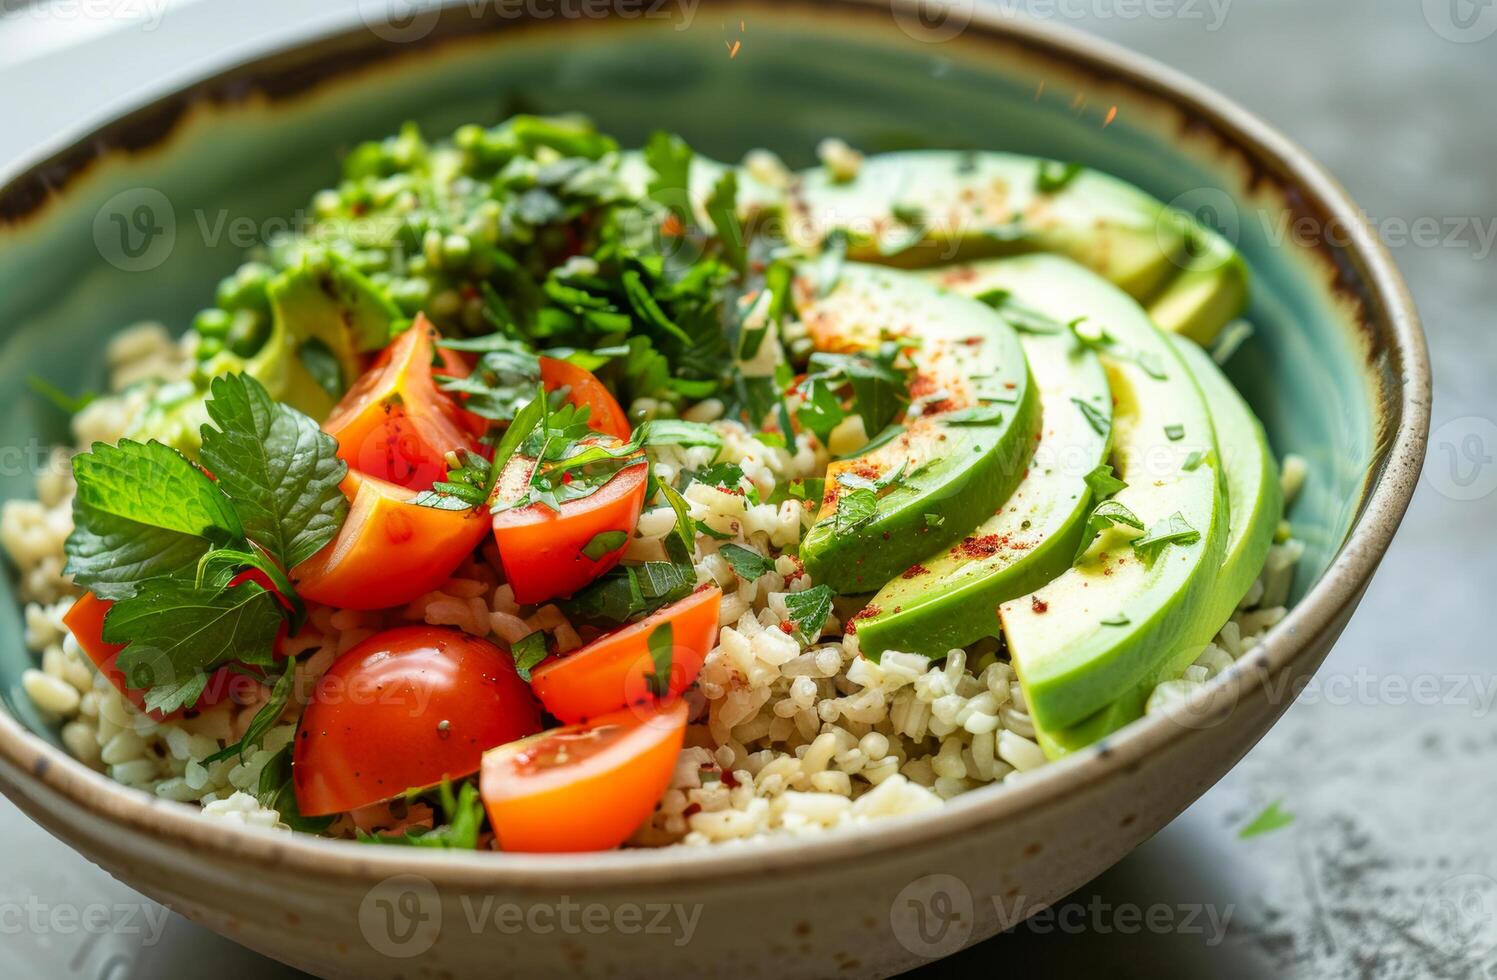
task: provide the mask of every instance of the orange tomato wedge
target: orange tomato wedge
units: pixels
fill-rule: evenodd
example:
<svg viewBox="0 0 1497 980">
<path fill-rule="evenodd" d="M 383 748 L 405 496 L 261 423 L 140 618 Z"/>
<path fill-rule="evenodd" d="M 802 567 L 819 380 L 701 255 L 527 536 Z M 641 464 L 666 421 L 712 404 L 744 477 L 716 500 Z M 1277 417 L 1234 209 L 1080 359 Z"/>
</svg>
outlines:
<svg viewBox="0 0 1497 980">
<path fill-rule="evenodd" d="M 423 316 L 418 316 L 414 324 L 385 350 L 342 399 L 321 427 L 339 441 L 339 454 L 354 470 L 407 488 L 426 489 L 447 476 L 446 453 L 460 449 L 475 450 L 478 444 L 472 430 L 473 422 L 457 402 L 438 389 L 433 376 L 437 332 Z M 460 358 L 447 358 L 446 363 L 455 367 L 463 364 Z"/>
<path fill-rule="evenodd" d="M 657 671 L 650 644 L 662 628 L 671 656 L 667 696 L 677 697 L 694 682 L 717 635 L 722 592 L 717 586 L 705 587 L 632 625 L 614 631 L 573 652 L 544 663 L 532 672 L 532 690 L 549 713 L 564 722 L 575 723 L 632 705 L 648 704 L 658 696 L 647 679 Z"/>
<path fill-rule="evenodd" d="M 607 483 L 588 496 L 562 503 L 559 512 L 541 503 L 499 511 L 493 515 L 492 525 L 504 572 L 519 604 L 534 604 L 571 594 L 617 565 L 638 524 L 646 489 L 647 464 L 643 459 L 617 472 Z M 530 461 L 516 457 L 507 468 L 495 488 L 496 499 L 515 499 L 526 491 Z M 599 535 L 618 536 L 618 545 L 592 559 L 585 552 Z"/>
<path fill-rule="evenodd" d="M 567 361 L 543 356 L 539 358 L 542 384 L 549 392 L 564 387 L 569 389 L 567 400 L 576 406 L 590 408 L 588 426 L 594 431 L 625 441 L 630 439 L 632 432 L 626 413 L 604 384 L 590 372 Z"/>
<path fill-rule="evenodd" d="M 415 505 L 416 492 L 351 469 L 340 487 L 352 506 L 337 537 L 311 558 L 291 570 L 298 594 L 304 599 L 342 608 L 366 610 L 400 606 L 441 586 L 481 542 L 489 525 L 484 512 L 471 509 L 454 511 Z"/>
<path fill-rule="evenodd" d="M 491 750 L 484 754 L 479 788 L 501 850 L 524 852 L 577 852 L 607 850 L 622 844 L 649 816 L 670 783 L 684 739 L 688 715 L 685 702 L 677 701 L 641 710 L 626 710 L 599 717 L 589 724 L 558 728 Z"/>
</svg>

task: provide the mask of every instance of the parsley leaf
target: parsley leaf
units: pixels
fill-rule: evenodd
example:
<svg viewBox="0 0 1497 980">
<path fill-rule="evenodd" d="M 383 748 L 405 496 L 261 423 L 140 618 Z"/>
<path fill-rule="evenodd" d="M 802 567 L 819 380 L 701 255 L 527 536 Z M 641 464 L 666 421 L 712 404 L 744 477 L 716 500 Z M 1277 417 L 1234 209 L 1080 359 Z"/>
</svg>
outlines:
<svg viewBox="0 0 1497 980">
<path fill-rule="evenodd" d="M 1073 397 L 1071 401 L 1078 407 L 1089 424 L 1097 434 L 1106 436 L 1111 426 L 1110 420 L 1104 412 L 1082 399 Z"/>
<path fill-rule="evenodd" d="M 74 530 L 67 540 L 65 572 L 79 585 L 106 599 L 123 599 L 133 594 L 139 581 L 155 576 L 184 574 L 209 550 L 243 541 L 244 530 L 237 512 L 213 481 L 179 452 L 158 442 L 143 444 L 123 439 L 116 447 L 97 442 L 90 452 L 74 457 L 73 468 L 78 487 L 73 506 Z"/>
<path fill-rule="evenodd" d="M 729 564 L 738 576 L 749 581 L 756 580 L 776 569 L 774 560 L 737 544 L 729 543 L 722 546 L 718 552 Z"/>
<path fill-rule="evenodd" d="M 648 139 L 643 150 L 644 159 L 654 173 L 647 186 L 650 198 L 668 209 L 688 228 L 694 222 L 689 196 L 689 172 L 694 153 L 688 144 L 678 136 L 664 131 L 654 131 Z"/>
<path fill-rule="evenodd" d="M 653 629 L 647 639 L 647 646 L 652 662 L 653 670 L 644 677 L 646 687 L 654 697 L 660 698 L 669 693 L 674 657 L 673 625 L 668 621 L 662 623 Z"/>
<path fill-rule="evenodd" d="M 1282 809 L 1282 801 L 1275 801 L 1268 806 L 1239 832 L 1239 839 L 1248 839 L 1286 827 L 1293 823 L 1295 819 L 1294 815 Z"/>
<path fill-rule="evenodd" d="M 206 765 L 237 755 L 242 759 L 250 751 L 262 743 L 265 736 L 279 720 L 289 702 L 295 683 L 296 658 L 287 656 L 282 674 L 272 688 L 268 699 L 256 712 L 239 741 L 202 760 L 201 765 Z"/>
<path fill-rule="evenodd" d="M 661 483 L 659 490 L 675 512 L 676 521 L 671 533 L 667 535 L 664 544 L 667 555 L 673 564 L 691 567 L 694 561 L 696 546 L 696 522 L 690 517 L 688 504 L 678 491 L 669 485 Z"/>
<path fill-rule="evenodd" d="M 844 489 L 838 492 L 836 509 L 834 513 L 834 528 L 837 533 L 847 533 L 872 521 L 877 515 L 878 492 L 872 487 L 857 486 Z"/>
<path fill-rule="evenodd" d="M 696 576 L 693 567 L 669 562 L 647 562 L 640 565 L 617 567 L 560 604 L 569 617 L 597 623 L 620 624 L 640 619 L 670 603 L 689 595 L 696 588 Z"/>
<path fill-rule="evenodd" d="M 734 170 L 728 169 L 720 177 L 705 205 L 705 209 L 714 227 L 717 239 L 722 247 L 724 257 L 741 275 L 747 268 L 747 253 L 743 230 L 737 214 L 737 177 Z"/>
<path fill-rule="evenodd" d="M 484 339 L 486 349 L 471 373 L 462 378 L 436 374 L 441 390 L 464 397 L 464 408 L 484 418 L 497 421 L 511 421 L 518 409 L 532 394 L 541 378 L 539 357 L 524 344 L 499 335 Z M 457 350 L 471 349 L 473 345 L 444 341 L 441 346 Z"/>
<path fill-rule="evenodd" d="M 438 808 L 443 822 L 431 828 L 410 828 L 400 835 L 390 834 L 373 834 L 357 830 L 357 838 L 360 843 L 448 849 L 472 850 L 477 848 L 485 817 L 485 810 L 477 788 L 472 781 L 464 783 L 458 793 L 454 795 L 450 782 L 444 780 L 439 789 Z"/>
<path fill-rule="evenodd" d="M 1190 545 L 1200 540 L 1200 532 L 1191 527 L 1180 512 L 1176 512 L 1167 519 L 1157 523 L 1143 536 L 1136 538 L 1132 541 L 1132 547 L 1136 554 L 1147 562 L 1152 563 L 1168 544 Z"/>
<path fill-rule="evenodd" d="M 957 426 L 970 426 L 995 425 L 1001 422 L 1003 415 L 1001 408 L 995 405 L 976 405 L 946 413 L 938 418 L 944 425 Z"/>
<path fill-rule="evenodd" d="M 1043 335 L 1056 334 L 1065 329 L 1064 325 L 1046 314 L 1016 300 L 1008 290 L 996 289 L 979 294 L 976 298 L 998 312 L 1009 326 L 1020 332 Z"/>
<path fill-rule="evenodd" d="M 628 532 L 621 530 L 611 530 L 600 532 L 593 536 L 580 552 L 591 561 L 599 561 L 604 557 L 624 547 L 628 541 Z"/>
<path fill-rule="evenodd" d="M 242 373 L 213 378 L 206 410 L 216 427 L 204 425 L 201 460 L 217 477 L 218 489 L 228 496 L 247 537 L 259 545 L 284 569 L 292 568 L 317 553 L 336 536 L 347 515 L 348 503 L 338 486 L 348 473 L 347 464 L 337 456 L 338 444 L 309 417 L 274 400 L 260 382 Z"/>
<path fill-rule="evenodd" d="M 311 833 L 321 833 L 331 825 L 336 817 L 330 816 L 314 818 L 303 817 L 299 811 L 291 775 L 293 746 L 288 744 L 267 762 L 261 771 L 256 793 L 259 802 L 279 813 L 281 821 L 296 831 Z"/>
<path fill-rule="evenodd" d="M 1079 546 L 1072 563 L 1078 562 L 1090 547 L 1100 533 L 1109 527 L 1124 526 L 1139 530 L 1145 529 L 1142 521 L 1127 507 L 1115 500 L 1106 500 L 1096 506 L 1088 517 Z"/>
<path fill-rule="evenodd" d="M 1043 194 L 1052 194 L 1063 190 L 1085 170 L 1084 166 L 1077 162 L 1060 163 L 1056 161 L 1040 160 L 1038 166 L 1035 183 L 1036 190 Z"/>
<path fill-rule="evenodd" d="M 1107 499 L 1126 487 L 1126 483 L 1113 475 L 1113 467 L 1109 464 L 1103 463 L 1096 467 L 1084 477 L 1084 481 L 1091 490 L 1096 500 L 1101 501 Z"/>
<path fill-rule="evenodd" d="M 823 629 L 832 610 L 833 591 L 828 585 L 817 585 L 802 591 L 784 594 L 785 606 L 796 635 L 802 645 L 813 643 L 820 638 Z"/>
<path fill-rule="evenodd" d="M 517 674 L 528 683 L 531 679 L 531 670 L 545 660 L 549 653 L 547 637 L 543 630 L 537 630 L 520 639 L 513 644 L 511 652 Z"/>
</svg>

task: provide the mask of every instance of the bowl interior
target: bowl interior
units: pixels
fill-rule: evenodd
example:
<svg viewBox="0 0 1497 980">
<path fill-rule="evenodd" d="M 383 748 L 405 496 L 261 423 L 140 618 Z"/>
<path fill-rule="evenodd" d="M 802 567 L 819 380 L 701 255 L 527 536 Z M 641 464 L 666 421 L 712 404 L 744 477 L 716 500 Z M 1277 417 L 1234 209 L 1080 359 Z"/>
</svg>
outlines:
<svg viewBox="0 0 1497 980">
<path fill-rule="evenodd" d="M 1335 291 L 1324 256 L 1279 242 L 1286 206 L 1229 151 L 1175 110 L 1105 78 L 1087 75 L 1013 45 L 981 40 L 975 28 L 954 39 L 890 19 L 887 5 L 856 14 L 776 11 L 754 4 L 714 4 L 693 21 L 651 20 L 518 25 L 425 50 L 415 47 L 292 97 L 262 98 L 242 82 L 217 83 L 170 136 L 134 151 L 111 153 L 31 217 L 0 224 L 0 398 L 12 408 L 0 418 L 0 498 L 29 498 L 47 444 L 66 437 L 65 417 L 28 386 L 38 376 L 73 394 L 99 387 L 104 374 L 104 343 L 113 330 L 137 320 L 157 319 L 180 331 L 251 245 L 298 217 L 313 191 L 337 180 L 339 154 L 359 140 L 388 134 L 409 118 L 433 136 L 470 121 L 494 122 L 515 111 L 585 112 L 628 145 L 661 126 L 679 131 L 701 152 L 732 161 L 755 145 L 778 150 L 792 166 L 808 165 L 818 139 L 835 134 L 868 151 L 926 146 L 992 148 L 1057 157 L 1103 169 L 1208 216 L 1240 244 L 1255 274 L 1251 337 L 1231 361 L 1229 371 L 1265 423 L 1277 454 L 1296 452 L 1309 462 L 1309 479 L 1291 514 L 1295 534 L 1308 545 L 1293 592 L 1296 599 L 1321 575 L 1352 527 L 1378 447 L 1377 379 L 1352 299 Z M 0 697 L 33 731 L 53 737 L 19 689 L 21 671 L 33 662 L 22 641 L 22 619 L 8 575 L 0 583 Z"/>
</svg>

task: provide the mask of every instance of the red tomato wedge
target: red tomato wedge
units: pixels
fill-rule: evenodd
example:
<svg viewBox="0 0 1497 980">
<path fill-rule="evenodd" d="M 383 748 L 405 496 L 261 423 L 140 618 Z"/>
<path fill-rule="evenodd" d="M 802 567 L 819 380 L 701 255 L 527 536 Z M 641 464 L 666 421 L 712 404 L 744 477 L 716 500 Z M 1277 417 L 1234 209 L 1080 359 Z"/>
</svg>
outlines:
<svg viewBox="0 0 1497 980">
<path fill-rule="evenodd" d="M 580 408 L 584 406 L 590 409 L 588 424 L 593 431 L 625 441 L 630 439 L 632 432 L 626 413 L 604 384 L 590 372 L 567 361 L 543 356 L 539 358 L 543 385 L 549 392 L 566 386 L 569 390 L 567 400 Z"/>
<path fill-rule="evenodd" d="M 484 755 L 479 787 L 501 850 L 522 852 L 577 852 L 607 850 L 619 846 L 647 819 L 669 785 L 683 742 L 688 717 L 686 703 L 678 701 L 644 710 L 626 710 L 597 718 L 589 724 L 555 729 L 489 751 Z"/>
<path fill-rule="evenodd" d="M 447 476 L 446 453 L 460 449 L 475 450 L 478 445 L 467 414 L 456 401 L 438 389 L 433 376 L 437 331 L 420 315 L 412 326 L 394 341 L 348 391 L 321 427 L 339 441 L 339 454 L 352 469 L 407 488 L 426 489 Z M 460 357 L 447 362 L 462 366 Z"/>
<path fill-rule="evenodd" d="M 182 709 L 167 715 L 145 708 L 145 691 L 129 687 L 126 676 L 117 664 L 118 655 L 127 644 L 110 644 L 103 639 L 104 620 L 113 603 L 99 598 L 90 592 L 80 597 L 63 617 L 64 623 L 97 669 L 131 704 L 157 722 L 178 718 L 185 713 Z M 240 690 L 247 694 L 260 685 L 255 681 L 223 666 L 210 675 L 203 693 L 195 704 L 192 710 L 202 710 L 221 702 Z"/>
<path fill-rule="evenodd" d="M 299 724 L 293 752 L 293 782 L 300 811 L 307 816 L 334 814 L 391 799 L 412 788 L 424 788 L 478 771 L 484 751 L 540 731 L 541 713 L 526 684 L 516 674 L 509 653 L 492 643 L 451 629 L 414 625 L 381 632 L 346 651 L 320 679 Z"/>
<path fill-rule="evenodd" d="M 643 506 L 646 487 L 647 463 L 642 459 L 615 474 L 608 482 L 590 495 L 562 503 L 559 513 L 540 503 L 499 511 L 493 515 L 492 525 L 504 572 L 519 604 L 534 604 L 571 594 L 617 565 L 635 530 Z M 516 499 L 525 492 L 531 462 L 518 457 L 510 462 L 494 490 L 498 500 Z M 608 535 L 619 543 L 592 559 L 585 552 L 599 535 Z"/>
<path fill-rule="evenodd" d="M 340 487 L 352 505 L 338 536 L 318 553 L 292 570 L 291 576 L 302 599 L 343 608 L 363 610 L 397 607 L 439 587 L 481 542 L 489 525 L 484 513 L 470 509 L 451 511 L 412 504 L 417 492 L 351 470 Z"/>
<path fill-rule="evenodd" d="M 573 652 L 544 663 L 532 672 L 532 690 L 549 713 L 564 722 L 575 723 L 632 705 L 646 704 L 658 698 L 647 679 L 657 671 L 652 651 L 663 641 L 670 654 L 668 697 L 678 696 L 693 683 L 717 637 L 722 591 L 710 585 L 632 625 L 614 631 Z"/>
</svg>

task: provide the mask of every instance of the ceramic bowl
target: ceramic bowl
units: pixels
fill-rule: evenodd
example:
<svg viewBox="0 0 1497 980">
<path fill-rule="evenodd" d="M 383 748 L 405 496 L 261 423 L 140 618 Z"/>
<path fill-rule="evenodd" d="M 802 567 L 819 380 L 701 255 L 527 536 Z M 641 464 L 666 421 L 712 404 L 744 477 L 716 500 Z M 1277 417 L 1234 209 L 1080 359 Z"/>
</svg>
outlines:
<svg viewBox="0 0 1497 980">
<path fill-rule="evenodd" d="M 629 143 L 662 126 L 680 131 L 701 151 L 730 160 L 761 144 L 804 166 L 818 138 L 834 133 L 869 151 L 918 146 L 1001 148 L 1085 162 L 1210 218 L 1239 244 L 1254 272 L 1253 336 L 1229 364 L 1280 452 L 1304 456 L 1310 474 L 1290 516 L 1306 547 L 1289 616 L 1254 651 L 1181 712 L 1150 719 L 1017 783 L 970 792 L 933 814 L 761 845 L 566 856 L 437 853 L 356 845 L 225 826 L 115 784 L 70 759 L 19 690 L 27 660 L 14 596 L 0 596 L 0 787 L 40 824 L 130 885 L 243 944 L 312 972 L 332 976 L 889 974 L 990 936 L 1100 873 L 1197 799 L 1264 734 L 1343 629 L 1396 529 L 1416 482 L 1427 434 L 1428 363 L 1415 312 L 1398 274 L 1342 189 L 1291 143 L 1222 97 L 1158 65 L 1068 31 L 955 6 L 944 20 L 915 4 L 845 0 L 659 5 L 637 17 L 608 15 L 618 5 L 526 6 L 468 4 L 320 38 L 230 70 L 77 137 L 11 174 L 0 191 L 0 393 L 0 446 L 27 447 L 63 436 L 61 417 L 26 388 L 32 374 L 77 391 L 102 378 L 102 341 L 118 326 L 147 316 L 182 326 L 243 254 L 232 232 L 288 216 L 335 178 L 339 151 L 414 118 L 431 134 L 522 110 L 586 112 Z M 33 472 L 12 464 L 0 476 L 5 497 L 29 497 Z"/>
</svg>

